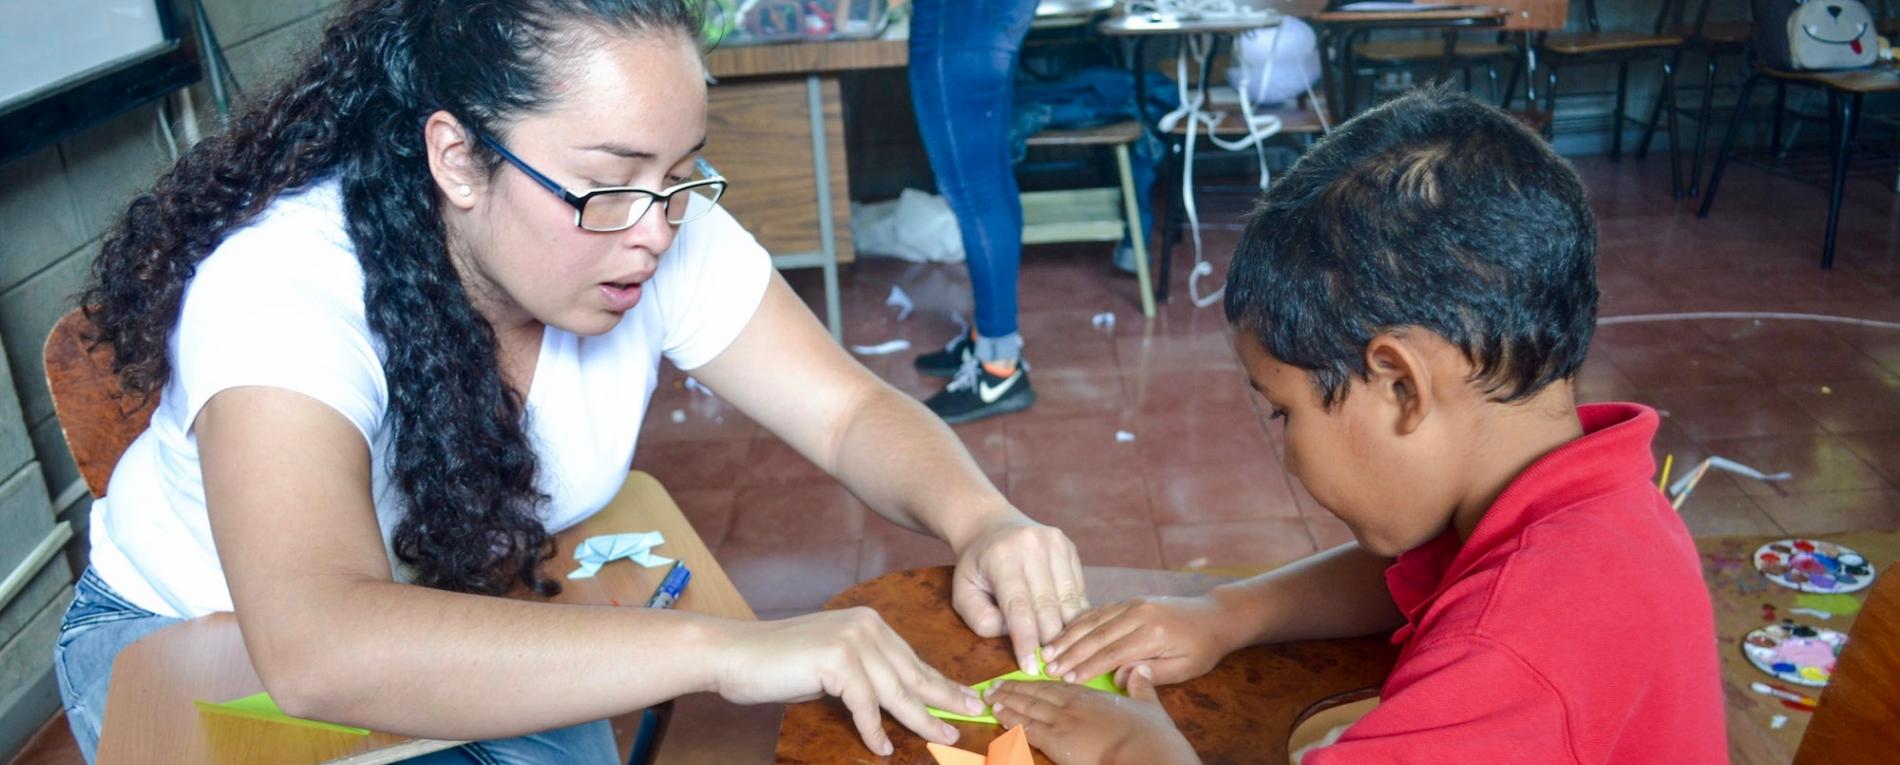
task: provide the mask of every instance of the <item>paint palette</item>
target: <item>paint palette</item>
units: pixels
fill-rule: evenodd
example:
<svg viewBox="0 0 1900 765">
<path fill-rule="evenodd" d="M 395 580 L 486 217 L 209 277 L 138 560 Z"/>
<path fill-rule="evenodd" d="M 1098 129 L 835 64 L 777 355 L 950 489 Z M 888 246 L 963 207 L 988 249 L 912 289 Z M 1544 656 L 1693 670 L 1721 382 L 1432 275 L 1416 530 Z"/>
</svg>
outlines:
<svg viewBox="0 0 1900 765">
<path fill-rule="evenodd" d="M 1819 593 L 1844 593 L 1858 591 L 1871 585 L 1874 575 L 1873 568 L 1866 558 L 1846 547 L 1823 541 L 1796 538 L 1777 541 L 1764 545 L 1755 552 L 1753 558 L 1756 568 L 1771 581 L 1782 586 L 1804 592 Z"/>
<path fill-rule="evenodd" d="M 1741 646 L 1746 657 L 1758 669 L 1786 682 L 1815 687 L 1825 686 L 1833 671 L 1839 654 L 1848 639 L 1844 633 L 1785 620 L 1780 623 L 1755 629 L 1744 637 Z"/>
</svg>

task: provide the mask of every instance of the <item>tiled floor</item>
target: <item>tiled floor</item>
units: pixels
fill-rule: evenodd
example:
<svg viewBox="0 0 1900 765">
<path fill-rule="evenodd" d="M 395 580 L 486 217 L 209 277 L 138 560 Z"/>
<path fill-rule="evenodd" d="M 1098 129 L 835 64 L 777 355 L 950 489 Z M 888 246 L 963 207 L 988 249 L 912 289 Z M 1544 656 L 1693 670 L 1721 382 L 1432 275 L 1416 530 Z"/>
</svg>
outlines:
<svg viewBox="0 0 1900 765">
<path fill-rule="evenodd" d="M 1280 435 L 1266 422 L 1229 349 L 1219 308 L 1195 309 L 1184 297 L 1191 252 L 1177 248 L 1174 297 L 1153 321 L 1141 320 L 1132 279 L 1113 273 L 1103 246 L 1030 248 L 1022 268 L 1022 326 L 1040 400 L 1028 413 L 956 428 L 982 468 L 1025 512 L 1067 529 L 1088 564 L 1173 568 L 1259 566 L 1286 562 L 1349 537 L 1279 465 Z M 1769 471 L 1792 470 L 1794 479 L 1777 487 L 1711 474 L 1683 509 L 1695 534 L 1838 532 L 1845 529 L 1900 528 L 1900 331 L 1803 321 L 1725 319 L 1621 324 L 1601 328 L 1579 383 L 1584 400 L 1636 399 L 1667 414 L 1655 448 L 1685 466 L 1716 453 Z M 1691 311 L 1787 311 L 1900 321 L 1900 198 L 1870 181 L 1850 185 L 1835 271 L 1816 268 L 1826 201 L 1822 191 L 1741 167 L 1730 173 L 1714 216 L 1699 221 L 1690 203 L 1669 199 L 1667 169 L 1658 158 L 1647 162 L 1579 161 L 1600 217 L 1603 317 Z M 753 605 L 767 618 L 813 610 L 844 586 L 892 570 L 951 562 L 943 546 L 881 520 L 832 480 L 731 407 L 685 388 L 682 376 L 670 370 L 655 398 L 636 463 L 667 485 Z M 964 269 L 870 259 L 843 272 L 847 342 L 871 344 L 901 337 L 924 349 L 947 340 L 970 309 Z M 777 709 L 744 709 L 699 698 L 684 700 L 662 762 L 755 762 L 771 749 Z M 1220 273 L 1237 234 L 1223 225 L 1247 205 L 1245 197 L 1203 197 L 1206 251 Z M 942 383 L 913 373 L 909 354 L 866 358 L 865 365 L 908 394 L 925 397 Z M 883 303 L 893 284 L 903 286 L 918 308 L 905 322 Z M 815 271 L 790 275 L 807 299 L 819 298 Z M 1113 330 L 1096 329 L 1090 317 L 1106 310 L 1117 314 Z"/>
</svg>

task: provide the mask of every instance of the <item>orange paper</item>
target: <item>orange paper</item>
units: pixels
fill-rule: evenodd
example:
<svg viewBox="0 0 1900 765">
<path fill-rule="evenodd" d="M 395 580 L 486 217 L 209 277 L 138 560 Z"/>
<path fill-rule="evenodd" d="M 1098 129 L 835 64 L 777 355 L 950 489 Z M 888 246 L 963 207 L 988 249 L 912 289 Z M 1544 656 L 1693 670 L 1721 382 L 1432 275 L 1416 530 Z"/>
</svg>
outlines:
<svg viewBox="0 0 1900 765">
<path fill-rule="evenodd" d="M 1018 725 L 992 741 L 987 751 L 987 756 L 980 756 L 972 752 L 928 742 L 927 748 L 939 765 L 1033 765 L 1033 759 L 1023 728 Z"/>
</svg>

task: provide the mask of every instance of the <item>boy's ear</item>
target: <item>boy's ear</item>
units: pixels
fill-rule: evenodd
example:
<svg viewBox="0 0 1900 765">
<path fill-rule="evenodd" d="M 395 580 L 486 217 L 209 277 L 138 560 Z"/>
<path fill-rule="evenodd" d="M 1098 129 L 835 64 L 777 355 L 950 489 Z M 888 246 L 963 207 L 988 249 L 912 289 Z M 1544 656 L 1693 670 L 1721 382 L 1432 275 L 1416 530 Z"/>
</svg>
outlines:
<svg viewBox="0 0 1900 765">
<path fill-rule="evenodd" d="M 1369 392 L 1396 412 L 1394 427 L 1398 435 L 1409 435 L 1417 430 L 1432 410 L 1434 400 L 1430 373 L 1425 359 L 1412 344 L 1406 342 L 1396 333 L 1387 332 L 1376 335 L 1368 344 L 1365 352 Z"/>
</svg>

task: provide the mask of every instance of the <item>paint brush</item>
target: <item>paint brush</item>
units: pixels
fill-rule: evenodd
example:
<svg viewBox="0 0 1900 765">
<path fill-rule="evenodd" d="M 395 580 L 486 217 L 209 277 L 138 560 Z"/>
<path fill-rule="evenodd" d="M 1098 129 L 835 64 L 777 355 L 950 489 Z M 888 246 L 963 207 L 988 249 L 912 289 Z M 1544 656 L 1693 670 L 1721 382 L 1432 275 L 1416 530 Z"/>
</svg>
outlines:
<svg viewBox="0 0 1900 765">
<path fill-rule="evenodd" d="M 1679 510 L 1699 482 L 1707 473 L 1711 465 L 1711 459 L 1705 459 L 1688 477 L 1672 502 L 1672 508 Z"/>
<path fill-rule="evenodd" d="M 1666 490 L 1666 488 L 1673 463 L 1673 453 L 1666 455 L 1658 483 L 1658 487 L 1659 491 Z"/>
<path fill-rule="evenodd" d="M 1813 698 L 1760 682 L 1752 682 L 1751 689 L 1760 694 L 1769 695 L 1790 703 L 1806 706 L 1811 708 L 1818 706 L 1818 700 Z"/>
</svg>

